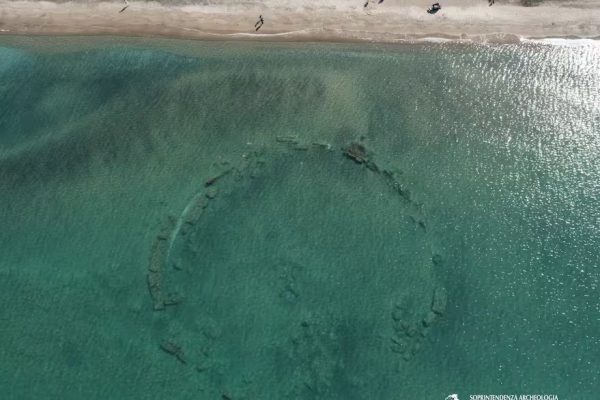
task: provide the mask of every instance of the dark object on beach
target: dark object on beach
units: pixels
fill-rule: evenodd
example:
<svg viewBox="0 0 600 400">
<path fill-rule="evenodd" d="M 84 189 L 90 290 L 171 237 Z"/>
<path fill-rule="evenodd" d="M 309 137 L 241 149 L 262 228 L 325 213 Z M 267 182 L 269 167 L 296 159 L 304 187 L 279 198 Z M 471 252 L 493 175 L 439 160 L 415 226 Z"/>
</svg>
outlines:
<svg viewBox="0 0 600 400">
<path fill-rule="evenodd" d="M 368 6 L 369 2 L 369 0 L 367 0 L 364 4 L 364 6 L 362 7 L 366 8 Z"/>
<path fill-rule="evenodd" d="M 489 6 L 492 6 L 495 2 L 495 0 L 488 0 L 489 4 Z"/>
<path fill-rule="evenodd" d="M 385 0 L 379 0 L 378 3 L 379 4 L 380 4 Z"/>
<path fill-rule="evenodd" d="M 440 9 L 441 11 L 441 5 L 438 3 L 434 3 L 431 7 L 431 8 L 426 11 L 430 14 L 436 14 Z"/>
<path fill-rule="evenodd" d="M 130 5 L 128 5 L 124 7 L 118 12 L 121 13 L 126 10 L 129 6 Z"/>
</svg>

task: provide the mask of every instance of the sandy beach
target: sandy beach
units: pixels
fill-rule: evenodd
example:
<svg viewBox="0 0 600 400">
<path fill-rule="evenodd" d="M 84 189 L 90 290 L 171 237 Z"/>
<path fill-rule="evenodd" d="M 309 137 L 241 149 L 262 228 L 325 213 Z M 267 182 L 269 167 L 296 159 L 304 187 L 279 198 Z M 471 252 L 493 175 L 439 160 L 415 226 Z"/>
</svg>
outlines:
<svg viewBox="0 0 600 400">
<path fill-rule="evenodd" d="M 58 3 L 42 1 L 4 1 L 0 2 L 0 34 L 53 35 L 115 35 L 152 36 L 205 39 L 320 41 L 363 41 L 386 42 L 408 41 L 429 38 L 501 42 L 517 41 L 523 38 L 577 38 L 600 39 L 600 0 L 551 2 L 534 7 L 526 7 L 514 2 L 497 2 L 491 8 L 486 0 L 458 0 L 442 2 L 443 9 L 435 15 L 425 13 L 432 0 L 387 0 L 379 4 L 372 0 L 365 8 L 363 1 L 327 0 L 316 2 L 306 0 L 292 1 L 279 1 L 269 0 L 245 2 L 224 0 L 207 4 L 171 4 L 131 1 L 124 12 L 125 2 L 74 2 Z M 266 22 L 257 33 L 253 27 L 260 14 Z"/>
<path fill-rule="evenodd" d="M 78 2 L 10 1 L 2 0 L 0 4 L 0 34 L 53 35 L 115 35 L 171 37 L 204 39 L 318 41 L 358 41 L 391 42 L 417 40 L 428 38 L 469 40 L 473 41 L 510 42 L 526 38 L 577 38 L 600 39 L 600 0 L 551 2 L 546 2 L 534 7 L 524 7 L 519 3 L 498 1 L 491 8 L 486 0 L 457 0 L 442 2 L 443 9 L 435 15 L 425 13 L 432 0 L 386 0 L 379 4 L 372 0 L 365 8 L 363 0 L 285 1 L 266 0 L 256 1 L 223 0 L 199 4 L 144 2 L 131 1 L 124 12 L 125 2 Z M 257 33 L 253 27 L 260 14 L 266 22 Z"/>
</svg>

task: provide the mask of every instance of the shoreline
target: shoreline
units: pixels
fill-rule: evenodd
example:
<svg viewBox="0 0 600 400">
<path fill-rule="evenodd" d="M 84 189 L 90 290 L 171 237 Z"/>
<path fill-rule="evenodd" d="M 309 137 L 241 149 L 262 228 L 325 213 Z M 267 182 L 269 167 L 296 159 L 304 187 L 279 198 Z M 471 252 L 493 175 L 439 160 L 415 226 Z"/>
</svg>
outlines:
<svg viewBox="0 0 600 400">
<path fill-rule="evenodd" d="M 312 7 L 301 1 L 298 7 L 292 8 L 289 3 L 271 3 L 267 0 L 260 3 L 231 3 L 225 6 L 199 5 L 170 6 L 157 3 L 130 2 L 127 9 L 120 13 L 125 3 L 116 2 L 86 3 L 55 3 L 43 1 L 0 1 L 0 35 L 89 36 L 113 36 L 152 37 L 186 39 L 273 42 L 409 43 L 416 42 L 518 43 L 523 41 L 572 40 L 600 41 L 600 7 L 596 8 L 582 8 L 547 5 L 532 7 L 504 4 L 488 7 L 487 2 L 464 0 L 462 5 L 444 7 L 443 11 L 435 15 L 428 15 L 423 7 L 432 0 L 390 0 L 366 10 L 359 1 L 329 0 Z M 259 14 L 265 16 L 266 23 L 259 32 L 254 32 L 253 23 Z"/>
</svg>

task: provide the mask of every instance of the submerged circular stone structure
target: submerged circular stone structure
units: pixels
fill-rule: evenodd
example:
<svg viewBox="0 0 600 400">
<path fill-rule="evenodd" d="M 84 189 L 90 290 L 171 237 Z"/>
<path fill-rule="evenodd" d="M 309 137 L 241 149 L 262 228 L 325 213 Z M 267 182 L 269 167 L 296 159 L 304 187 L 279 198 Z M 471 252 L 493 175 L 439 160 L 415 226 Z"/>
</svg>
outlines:
<svg viewBox="0 0 600 400">
<path fill-rule="evenodd" d="M 446 292 L 436 279 L 435 266 L 439 259 L 434 254 L 425 221 L 394 173 L 373 162 L 364 146 L 354 143 L 343 151 L 334 151 L 319 146 L 301 147 L 284 144 L 277 151 L 262 151 L 247 155 L 239 167 L 224 166 L 221 171 L 206 179 L 203 186 L 177 219 L 171 219 L 157 237 L 149 267 L 148 281 L 155 308 L 161 311 L 164 322 L 156 333 L 161 339 L 160 347 L 177 361 L 197 370 L 202 379 L 206 398 L 227 399 L 368 398 L 375 388 L 379 391 L 390 387 L 390 380 L 426 345 L 429 332 L 446 310 Z"/>
</svg>

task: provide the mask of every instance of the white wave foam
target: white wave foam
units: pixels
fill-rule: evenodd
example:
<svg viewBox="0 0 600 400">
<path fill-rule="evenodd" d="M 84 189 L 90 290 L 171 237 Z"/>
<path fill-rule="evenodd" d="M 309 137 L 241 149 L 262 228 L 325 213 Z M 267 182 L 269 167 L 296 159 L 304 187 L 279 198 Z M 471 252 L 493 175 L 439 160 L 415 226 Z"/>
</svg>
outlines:
<svg viewBox="0 0 600 400">
<path fill-rule="evenodd" d="M 526 43 L 531 43 L 551 45 L 564 46 L 595 46 L 600 47 L 600 40 L 588 38 L 557 38 L 550 37 L 546 38 L 529 39 L 525 38 L 521 39 L 521 42 Z"/>
</svg>

